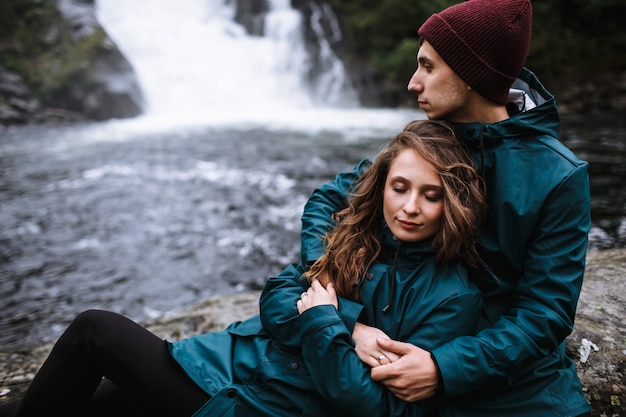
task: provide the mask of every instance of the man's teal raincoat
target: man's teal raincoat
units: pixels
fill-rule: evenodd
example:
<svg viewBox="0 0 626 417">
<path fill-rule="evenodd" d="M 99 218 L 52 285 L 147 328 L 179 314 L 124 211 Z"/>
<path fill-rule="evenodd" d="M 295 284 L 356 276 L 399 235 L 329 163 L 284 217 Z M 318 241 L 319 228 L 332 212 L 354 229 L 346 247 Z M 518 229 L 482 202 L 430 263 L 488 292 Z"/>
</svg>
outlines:
<svg viewBox="0 0 626 417">
<path fill-rule="evenodd" d="M 484 264 L 482 273 L 475 278 L 486 298 L 486 319 L 476 337 L 462 337 L 431 350 L 442 376 L 442 390 L 448 399 L 442 403 L 440 414 L 466 416 L 577 416 L 590 410 L 582 392 L 574 364 L 565 354 L 565 339 L 572 329 L 583 277 L 590 224 L 590 200 L 587 163 L 580 160 L 558 140 L 559 119 L 554 99 L 530 71 L 525 68 L 512 88 L 520 90 L 520 112 L 501 122 L 493 124 L 470 123 L 456 125 L 459 134 L 470 149 L 477 166 L 486 181 L 489 206 L 487 225 L 478 243 Z M 339 174 L 335 180 L 317 189 L 307 203 L 303 217 L 302 246 L 302 262 L 312 262 L 322 254 L 322 244 L 319 238 L 329 226 L 332 213 L 342 208 L 347 194 L 367 163 L 363 162 L 352 171 Z"/>
</svg>

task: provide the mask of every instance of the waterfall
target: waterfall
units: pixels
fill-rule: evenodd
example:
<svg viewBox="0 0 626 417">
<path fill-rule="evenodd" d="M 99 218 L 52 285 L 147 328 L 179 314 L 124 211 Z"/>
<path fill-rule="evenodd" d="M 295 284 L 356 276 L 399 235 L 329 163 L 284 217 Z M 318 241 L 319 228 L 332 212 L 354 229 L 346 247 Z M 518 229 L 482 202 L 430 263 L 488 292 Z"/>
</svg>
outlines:
<svg viewBox="0 0 626 417">
<path fill-rule="evenodd" d="M 328 4 L 319 5 L 311 1 L 310 5 L 312 13 L 310 20 L 310 24 L 319 48 L 319 57 L 323 70 L 318 78 L 318 87 L 314 92 L 314 97 L 323 102 L 324 99 L 328 100 L 333 103 L 353 103 L 358 101 L 355 91 L 345 87 L 349 85 L 349 80 L 342 63 L 333 50 L 331 45 L 331 41 L 336 42 L 341 40 L 341 33 L 337 19 Z M 322 20 L 329 21 L 330 33 L 326 33 L 321 24 Z"/>
<path fill-rule="evenodd" d="M 235 22 L 236 2 L 225 0 L 147 0 L 139 1 L 117 0 L 97 0 L 97 19 L 134 67 L 147 101 L 146 115 L 155 120 L 174 120 L 201 121 L 231 119 L 263 120 L 279 117 L 297 117 L 297 112 L 322 108 L 359 108 L 356 94 L 351 88 L 341 62 L 333 52 L 328 40 L 315 22 L 328 10 L 312 9 L 311 24 L 319 43 L 317 49 L 320 55 L 316 58 L 324 72 L 315 77 L 314 85 L 309 84 L 312 58 L 307 54 L 302 27 L 304 18 L 300 12 L 292 8 L 289 0 L 268 0 L 269 9 L 264 15 L 262 36 L 251 35 L 245 27 Z M 340 32 L 334 31 L 333 36 L 340 36 Z"/>
</svg>

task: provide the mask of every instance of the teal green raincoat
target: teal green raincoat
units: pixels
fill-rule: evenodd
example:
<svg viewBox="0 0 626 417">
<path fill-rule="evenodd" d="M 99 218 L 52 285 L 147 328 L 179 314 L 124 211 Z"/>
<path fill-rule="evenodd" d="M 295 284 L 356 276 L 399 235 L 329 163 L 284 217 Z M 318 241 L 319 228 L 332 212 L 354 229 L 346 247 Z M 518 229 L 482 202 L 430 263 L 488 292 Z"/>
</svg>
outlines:
<svg viewBox="0 0 626 417">
<path fill-rule="evenodd" d="M 590 199 L 587 163 L 579 159 L 558 140 L 559 119 L 554 98 L 528 69 L 524 69 L 513 87 L 523 92 L 519 103 L 522 111 L 501 122 L 493 124 L 456 124 L 459 134 L 468 146 L 488 188 L 489 216 L 485 229 L 478 243 L 484 269 L 476 279 L 486 299 L 487 316 L 477 337 L 461 337 L 431 350 L 442 376 L 442 390 L 447 400 L 440 402 L 441 416 L 551 416 L 577 416 L 589 411 L 573 362 L 565 354 L 565 339 L 571 332 L 583 279 L 590 221 Z M 322 243 L 319 238 L 330 226 L 331 214 L 344 207 L 347 193 L 370 162 L 364 160 L 352 171 L 339 174 L 334 180 L 315 190 L 303 213 L 302 262 L 312 262 L 322 254 Z"/>
<path fill-rule="evenodd" d="M 435 400 L 413 403 L 401 402 L 381 384 L 371 380 L 370 369 L 356 355 L 351 334 L 357 320 L 380 329 L 394 339 L 403 340 L 431 350 L 459 336 L 475 333 L 482 306 L 482 296 L 477 287 L 469 282 L 466 270 L 460 263 L 436 267 L 431 242 L 401 243 L 384 229 L 384 256 L 372 266 L 362 282 L 359 302 L 339 299 L 339 311 L 330 305 L 314 307 L 299 315 L 295 304 L 308 285 L 301 277 L 304 269 L 301 265 L 288 266 L 278 277 L 269 279 L 261 295 L 259 316 L 229 326 L 225 331 L 201 335 L 169 344 L 171 353 L 194 381 L 213 397 L 194 416 L 283 416 L 354 417 L 371 416 L 425 416 L 435 405 Z"/>
</svg>

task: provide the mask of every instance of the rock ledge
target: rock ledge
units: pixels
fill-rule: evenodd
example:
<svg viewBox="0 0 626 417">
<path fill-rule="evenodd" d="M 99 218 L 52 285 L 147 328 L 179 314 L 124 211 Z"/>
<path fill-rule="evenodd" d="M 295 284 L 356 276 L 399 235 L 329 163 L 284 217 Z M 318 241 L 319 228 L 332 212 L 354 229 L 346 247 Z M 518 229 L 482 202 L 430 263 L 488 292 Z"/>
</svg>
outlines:
<svg viewBox="0 0 626 417">
<path fill-rule="evenodd" d="M 568 355 L 576 362 L 579 375 L 586 395 L 592 407 L 592 417 L 626 417 L 626 281 L 626 248 L 588 253 L 586 275 L 578 307 L 575 327 L 568 339 L 567 347 Z M 259 291 L 212 298 L 197 306 L 183 310 L 175 315 L 145 323 L 151 331 L 169 340 L 176 340 L 196 334 L 222 329 L 232 322 L 244 319 L 258 312 Z M 51 344 L 28 351 L 0 351 L 0 403 L 20 396 L 51 349 Z"/>
</svg>

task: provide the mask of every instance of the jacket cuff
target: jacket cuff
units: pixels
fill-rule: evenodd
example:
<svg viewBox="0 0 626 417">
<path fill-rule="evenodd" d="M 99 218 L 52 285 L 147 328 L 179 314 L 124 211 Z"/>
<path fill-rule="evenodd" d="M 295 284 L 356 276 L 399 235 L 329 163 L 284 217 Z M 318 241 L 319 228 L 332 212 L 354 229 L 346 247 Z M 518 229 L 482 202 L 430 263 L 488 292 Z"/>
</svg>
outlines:
<svg viewBox="0 0 626 417">
<path fill-rule="evenodd" d="M 431 356 L 436 365 L 440 387 L 438 391 L 438 397 L 449 397 L 467 392 L 468 388 L 467 386 L 468 382 L 464 376 L 464 371 L 459 363 L 459 359 L 454 348 L 450 342 L 431 351 Z"/>
<path fill-rule="evenodd" d="M 341 325 L 342 321 L 336 309 L 331 305 L 320 305 L 308 309 L 301 314 L 299 319 L 300 321 L 300 334 L 303 336 L 308 333 L 314 333 L 326 327 L 336 325 Z"/>
<path fill-rule="evenodd" d="M 348 330 L 352 334 L 357 321 L 363 310 L 364 306 L 361 304 L 345 298 L 339 297 L 339 314 Z"/>
<path fill-rule="evenodd" d="M 311 245 L 310 247 L 304 248 L 304 242 L 302 242 L 303 248 L 301 252 L 302 263 L 306 266 L 309 267 L 324 254 L 324 250 L 321 246 Z"/>
<path fill-rule="evenodd" d="M 442 375 L 441 370 L 437 361 L 436 357 L 431 353 L 431 358 L 433 361 L 436 367 L 437 375 L 437 387 L 435 396 L 438 398 L 444 397 L 445 395 L 445 386 Z"/>
</svg>

